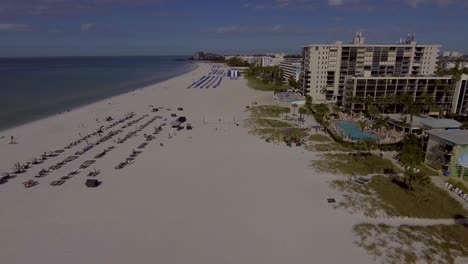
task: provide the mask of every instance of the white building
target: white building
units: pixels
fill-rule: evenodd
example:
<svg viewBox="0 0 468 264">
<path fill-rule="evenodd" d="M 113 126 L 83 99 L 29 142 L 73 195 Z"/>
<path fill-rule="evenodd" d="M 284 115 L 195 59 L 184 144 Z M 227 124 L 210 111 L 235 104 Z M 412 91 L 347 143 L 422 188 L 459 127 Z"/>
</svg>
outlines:
<svg viewBox="0 0 468 264">
<path fill-rule="evenodd" d="M 444 57 L 459 58 L 463 56 L 463 53 L 455 51 L 444 51 L 442 54 L 443 58 Z"/>
<path fill-rule="evenodd" d="M 291 77 L 296 81 L 299 82 L 302 66 L 302 59 L 298 58 L 287 58 L 283 60 L 279 65 L 280 70 L 282 70 L 284 79 L 284 81 L 286 84 Z"/>
<path fill-rule="evenodd" d="M 467 68 L 468 70 L 468 62 L 458 62 L 448 61 L 443 63 L 443 68 L 447 70 L 450 70 L 456 68 L 458 63 L 458 69 L 461 70 L 465 68 Z"/>
<path fill-rule="evenodd" d="M 263 56 L 262 58 L 262 62 L 261 66 L 263 67 L 267 67 L 278 66 L 282 61 L 283 63 L 284 59 L 285 54 L 267 54 L 267 56 Z"/>
<path fill-rule="evenodd" d="M 364 44 L 364 39 L 360 33 L 358 33 L 351 44 L 344 44 L 340 41 L 333 44 L 316 44 L 308 45 L 303 47 L 303 54 L 302 81 L 304 91 L 313 97 L 315 102 L 341 102 L 343 98 L 345 79 L 346 76 L 360 76 L 364 77 L 377 76 L 406 76 L 431 75 L 435 73 L 440 47 L 439 45 L 418 45 L 413 36 L 409 36 L 408 39 L 397 44 L 384 45 L 380 44 Z"/>
</svg>

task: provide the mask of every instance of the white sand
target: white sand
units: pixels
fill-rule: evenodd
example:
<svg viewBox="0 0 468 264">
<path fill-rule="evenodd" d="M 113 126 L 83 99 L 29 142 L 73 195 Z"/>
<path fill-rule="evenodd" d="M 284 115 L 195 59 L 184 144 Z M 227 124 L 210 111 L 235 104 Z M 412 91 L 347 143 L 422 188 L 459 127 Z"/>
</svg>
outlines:
<svg viewBox="0 0 468 264">
<path fill-rule="evenodd" d="M 315 154 L 300 149 L 269 144 L 251 135 L 242 126 L 236 127 L 233 123 L 234 115 L 238 121 L 247 117 L 243 107 L 253 101 L 270 101 L 271 94 L 248 89 L 244 80 L 231 81 L 225 78 L 221 86 L 215 89 L 185 89 L 188 85 L 211 70 L 211 66 L 203 64 L 196 70 L 184 75 L 135 92 L 105 100 L 70 112 L 55 116 L 0 133 L 7 138 L 0 140 L 0 172 L 10 169 L 15 162 L 37 157 L 45 151 L 63 147 L 70 142 L 100 126 L 95 119 L 111 115 L 118 118 L 131 111 L 140 115 L 149 114 L 149 105 L 175 109 L 180 106 L 185 108 L 184 114 L 195 127 L 192 131 L 181 130 L 173 139 L 167 139 L 168 127 L 144 151 L 133 164 L 121 170 L 114 169 L 143 139 L 143 133 L 152 131 L 153 125 L 121 145 L 90 167 L 103 170 L 98 177 L 104 183 L 96 189 L 86 188 L 84 182 L 89 169 L 83 171 L 60 187 L 51 187 L 49 183 L 78 168 L 82 161 L 90 159 L 104 148 L 114 144 L 111 139 L 46 177 L 37 180 L 41 183 L 30 189 L 23 188 L 21 182 L 32 178 L 38 170 L 56 163 L 76 151 L 78 147 L 31 169 L 27 173 L 0 186 L 1 213 L 0 218 L 0 263 L 16 264 L 35 263 L 198 263 L 203 264 L 234 263 L 239 264 L 282 263 L 373 263 L 372 259 L 353 243 L 352 227 L 356 222 L 353 217 L 334 209 L 326 202 L 326 198 L 339 195 L 328 187 L 333 176 L 315 173 L 309 165 Z M 15 136 L 20 144 L 7 145 L 10 135 Z M 170 113 L 164 110 L 158 113 L 167 117 Z M 203 126 L 203 117 L 210 122 Z M 133 128 L 127 128 L 121 137 Z M 87 128 L 79 128 L 83 122 Z"/>
</svg>

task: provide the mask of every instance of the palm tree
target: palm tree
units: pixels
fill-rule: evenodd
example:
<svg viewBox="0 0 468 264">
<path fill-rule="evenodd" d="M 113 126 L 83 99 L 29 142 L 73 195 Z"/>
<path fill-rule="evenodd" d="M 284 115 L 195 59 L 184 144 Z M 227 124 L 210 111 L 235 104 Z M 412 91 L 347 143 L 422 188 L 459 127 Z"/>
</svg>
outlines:
<svg viewBox="0 0 468 264">
<path fill-rule="evenodd" d="M 388 121 L 390 120 L 390 117 L 386 116 L 382 117 L 381 117 L 375 120 L 373 124 L 373 128 L 377 130 L 380 134 L 382 128 L 386 128 L 384 129 L 387 130 L 389 129 Z"/>
<path fill-rule="evenodd" d="M 358 123 L 358 125 L 361 129 L 361 131 L 365 131 L 364 130 L 367 126 L 368 125 L 367 121 L 363 119 L 364 120 L 359 120 Z"/>
<path fill-rule="evenodd" d="M 294 111 L 293 115 L 296 115 L 296 109 L 298 106 L 298 105 L 294 103 L 295 104 L 292 104 L 293 109 Z"/>
<path fill-rule="evenodd" d="M 288 115 L 291 111 L 292 110 L 288 107 L 286 108 L 285 109 L 285 119 L 287 120 L 288 119 Z"/>
<path fill-rule="evenodd" d="M 300 107 L 298 110 L 298 111 L 300 115 L 299 120 L 302 121 L 303 119 L 303 115 L 307 114 L 308 111 L 303 107 Z"/>
<path fill-rule="evenodd" d="M 305 97 L 306 99 L 305 106 L 311 110 L 312 106 L 313 99 L 310 95 L 306 95 Z"/>
<path fill-rule="evenodd" d="M 332 109 L 333 115 L 337 115 L 338 113 L 338 111 L 339 113 L 341 109 L 340 108 L 337 104 L 334 104 L 332 107 Z"/>
<path fill-rule="evenodd" d="M 371 118 L 371 120 L 375 120 L 373 119 L 380 114 L 380 112 L 378 108 L 374 105 L 370 105 L 368 109 L 368 114 Z"/>
<path fill-rule="evenodd" d="M 367 110 L 368 110 L 370 106 L 374 103 L 374 98 L 371 96 L 367 96 L 364 101 L 366 111 Z"/>
<path fill-rule="evenodd" d="M 400 125 L 403 129 L 403 135 L 406 131 L 406 128 L 409 127 L 411 127 L 411 125 L 409 122 L 408 124 L 407 117 L 405 116 L 401 118 L 400 121 Z"/>
</svg>

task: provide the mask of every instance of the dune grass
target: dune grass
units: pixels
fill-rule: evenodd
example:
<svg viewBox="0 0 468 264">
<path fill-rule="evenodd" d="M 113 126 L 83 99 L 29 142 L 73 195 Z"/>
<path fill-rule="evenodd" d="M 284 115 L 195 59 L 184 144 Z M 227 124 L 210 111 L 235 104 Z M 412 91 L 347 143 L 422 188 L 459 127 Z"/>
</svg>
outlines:
<svg viewBox="0 0 468 264">
<path fill-rule="evenodd" d="M 260 106 L 256 106 L 250 107 L 247 111 L 251 112 L 251 117 L 268 117 L 277 118 L 281 116 L 283 114 L 289 113 L 289 111 L 290 111 L 288 107 L 272 105 L 262 105 Z"/>
<path fill-rule="evenodd" d="M 328 153 L 323 155 L 323 159 L 315 161 L 312 161 L 312 166 L 314 166 L 320 171 L 349 175 L 365 175 L 378 173 L 382 173 L 389 170 L 398 171 L 396 167 L 390 160 L 377 156 L 373 154 L 365 153 L 358 153 L 336 154 L 332 154 Z"/>
<path fill-rule="evenodd" d="M 357 238 L 356 244 L 364 249 L 377 260 L 382 263 L 455 263 L 456 257 L 464 257 L 468 256 L 468 227 L 460 225 L 415 226 L 404 225 L 396 227 L 381 224 L 377 225 L 364 223 L 353 227 L 353 231 Z"/>
<path fill-rule="evenodd" d="M 414 190 L 410 191 L 400 185 L 398 181 L 387 178 L 383 176 L 377 176 L 372 179 L 368 185 L 369 188 L 377 193 L 380 198 L 394 209 L 396 215 L 401 216 L 424 218 L 443 219 L 461 217 L 459 216 L 468 215 L 468 213 L 461 204 L 453 198 L 444 190 L 431 183 L 423 186 L 415 186 Z"/>
<path fill-rule="evenodd" d="M 313 134 L 308 137 L 309 142 L 310 141 L 317 142 L 322 142 L 322 143 L 326 142 L 330 142 L 333 140 L 327 136 L 319 134 Z"/>
<path fill-rule="evenodd" d="M 327 144 L 313 144 L 306 146 L 305 147 L 306 150 L 311 151 L 321 152 L 334 151 L 352 151 L 352 149 L 347 148 L 343 146 L 338 143 L 332 142 L 331 142 Z"/>
</svg>

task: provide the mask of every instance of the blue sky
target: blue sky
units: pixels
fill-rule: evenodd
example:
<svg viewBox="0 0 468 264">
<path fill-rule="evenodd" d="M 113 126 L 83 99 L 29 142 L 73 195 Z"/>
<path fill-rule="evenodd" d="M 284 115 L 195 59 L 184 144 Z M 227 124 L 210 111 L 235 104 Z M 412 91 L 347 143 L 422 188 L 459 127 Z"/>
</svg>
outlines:
<svg viewBox="0 0 468 264">
<path fill-rule="evenodd" d="M 171 0 L 0 0 L 0 56 L 60 56 L 93 55 L 185 55 L 200 50 L 222 53 L 253 53 L 276 52 L 299 53 L 302 45 L 310 43 L 328 43 L 338 40 L 349 41 L 356 31 L 362 31 L 368 43 L 392 43 L 410 33 L 415 33 L 419 43 L 442 44 L 444 50 L 456 50 L 468 53 L 468 0 L 261 0 L 241 1 L 203 0 L 193 1 Z"/>
</svg>

